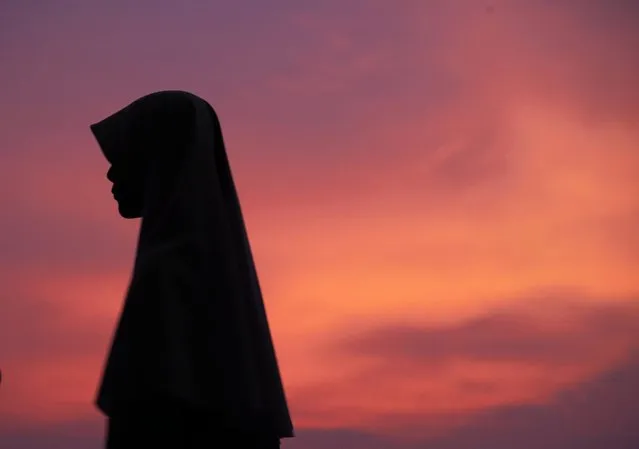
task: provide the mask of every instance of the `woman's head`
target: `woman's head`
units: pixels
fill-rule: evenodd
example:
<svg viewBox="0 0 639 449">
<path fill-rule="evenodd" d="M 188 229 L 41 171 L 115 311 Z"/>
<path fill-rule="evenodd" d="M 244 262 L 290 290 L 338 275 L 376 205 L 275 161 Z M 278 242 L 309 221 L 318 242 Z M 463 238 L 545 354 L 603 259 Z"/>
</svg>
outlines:
<svg viewBox="0 0 639 449">
<path fill-rule="evenodd" d="M 125 218 L 138 218 L 143 216 L 148 195 L 147 177 L 151 169 L 155 177 L 154 194 L 159 195 L 161 191 L 169 189 L 181 164 L 189 145 L 194 125 L 194 114 L 192 103 L 188 93 L 173 91 L 165 91 L 148 95 L 139 99 L 125 108 L 91 127 L 110 166 L 107 172 L 107 178 L 112 184 L 112 193 L 117 203 L 120 215 Z M 163 181 L 158 185 L 157 179 Z"/>
</svg>

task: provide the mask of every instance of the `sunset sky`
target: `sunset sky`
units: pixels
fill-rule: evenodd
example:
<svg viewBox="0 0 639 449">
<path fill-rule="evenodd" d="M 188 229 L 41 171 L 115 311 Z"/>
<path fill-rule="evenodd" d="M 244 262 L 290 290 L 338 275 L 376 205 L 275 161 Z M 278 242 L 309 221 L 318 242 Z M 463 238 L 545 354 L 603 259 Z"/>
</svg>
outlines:
<svg viewBox="0 0 639 449">
<path fill-rule="evenodd" d="M 279 361 L 298 437 L 282 444 L 285 449 L 631 449 L 639 448 L 639 109 L 639 3 L 631 0 L 279 0 L 185 1 L 3 0 L 0 4 L 0 302 L 0 449 L 101 449 L 104 421 L 92 402 L 131 271 L 139 222 L 119 218 L 105 175 L 107 164 L 87 127 L 148 92 L 166 89 L 188 90 L 208 100 L 219 114 L 254 253 Z"/>
</svg>

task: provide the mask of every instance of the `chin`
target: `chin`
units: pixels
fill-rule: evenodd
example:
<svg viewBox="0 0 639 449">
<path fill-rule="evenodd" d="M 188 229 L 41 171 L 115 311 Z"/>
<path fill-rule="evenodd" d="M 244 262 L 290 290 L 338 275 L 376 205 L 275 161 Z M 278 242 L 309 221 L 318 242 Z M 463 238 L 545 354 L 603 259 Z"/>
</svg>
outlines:
<svg viewBox="0 0 639 449">
<path fill-rule="evenodd" d="M 128 204 L 122 203 L 118 203 L 118 209 L 120 216 L 126 219 L 131 219 L 140 218 L 142 215 L 142 211 L 140 207 L 135 206 Z"/>
</svg>

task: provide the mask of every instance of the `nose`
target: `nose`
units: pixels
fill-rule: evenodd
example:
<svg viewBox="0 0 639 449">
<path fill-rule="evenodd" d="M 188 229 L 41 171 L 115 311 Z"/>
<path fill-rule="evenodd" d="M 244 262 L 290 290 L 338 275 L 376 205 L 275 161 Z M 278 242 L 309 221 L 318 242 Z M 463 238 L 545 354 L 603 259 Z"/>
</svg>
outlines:
<svg viewBox="0 0 639 449">
<path fill-rule="evenodd" d="M 106 178 L 113 183 L 115 182 L 114 173 L 114 169 L 112 165 L 107 172 L 106 174 Z"/>
</svg>

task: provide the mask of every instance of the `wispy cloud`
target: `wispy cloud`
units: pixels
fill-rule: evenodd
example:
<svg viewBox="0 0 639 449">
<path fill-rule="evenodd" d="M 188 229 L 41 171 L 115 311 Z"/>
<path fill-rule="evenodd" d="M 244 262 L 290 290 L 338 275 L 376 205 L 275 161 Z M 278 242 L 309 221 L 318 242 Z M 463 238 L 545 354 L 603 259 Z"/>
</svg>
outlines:
<svg viewBox="0 0 639 449">
<path fill-rule="evenodd" d="M 329 422 L 336 427 L 345 422 L 372 430 L 396 427 L 422 419 L 424 430 L 455 428 L 479 411 L 509 406 L 546 404 L 564 390 L 594 377 L 621 363 L 637 351 L 639 343 L 639 311 L 633 298 L 608 304 L 603 301 L 575 301 L 576 297 L 558 295 L 533 295 L 514 301 L 504 301 L 505 307 L 462 322 L 417 325 L 398 323 L 366 328 L 360 323 L 334 330 L 336 337 L 324 350 L 321 358 L 327 378 L 294 390 L 293 399 L 302 420 L 313 425 Z"/>
</svg>

